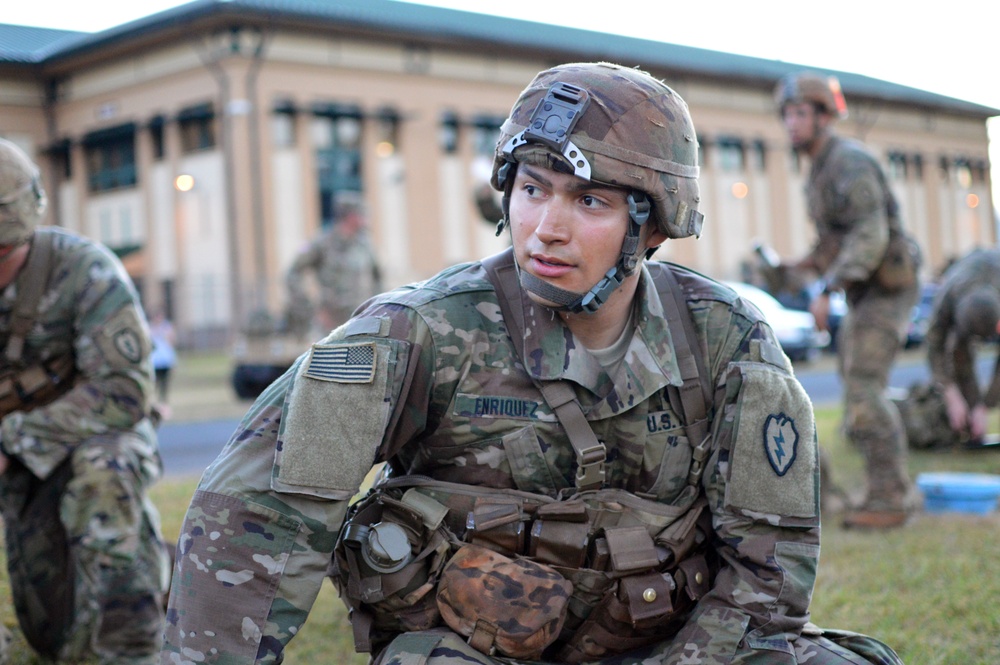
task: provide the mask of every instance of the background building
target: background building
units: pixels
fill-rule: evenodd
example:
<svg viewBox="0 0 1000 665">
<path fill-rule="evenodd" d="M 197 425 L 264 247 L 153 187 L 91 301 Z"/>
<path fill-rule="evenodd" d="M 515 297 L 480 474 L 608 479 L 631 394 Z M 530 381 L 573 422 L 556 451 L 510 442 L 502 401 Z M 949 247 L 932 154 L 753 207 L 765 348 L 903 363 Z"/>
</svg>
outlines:
<svg viewBox="0 0 1000 665">
<path fill-rule="evenodd" d="M 801 255 L 813 240 L 802 191 L 806 171 L 791 152 L 771 99 L 774 83 L 797 65 L 644 40 L 385 0 L 340 0 L 323 4 L 304 0 L 200 0 L 95 34 L 0 25 L 0 134 L 22 145 L 42 164 L 50 201 L 49 221 L 104 241 L 120 254 L 148 305 L 165 307 L 187 346 L 221 345 L 259 307 L 279 312 L 284 302 L 283 276 L 297 250 L 325 223 L 342 192 L 361 193 L 369 209 L 373 234 L 388 286 L 430 276 L 445 265 L 494 253 L 506 243 L 478 213 L 472 193 L 488 173 L 497 130 L 521 88 L 542 68 L 566 61 L 603 59 L 644 68 L 674 87 L 689 102 L 702 147 L 703 238 L 668 242 L 659 258 L 676 259 L 720 279 L 739 279 L 753 240 L 764 240 L 786 257 Z M 868 141 L 883 162 L 903 209 L 903 219 L 925 249 L 927 277 L 971 247 L 996 244 L 986 123 L 998 110 L 854 74 L 830 71 L 840 78 L 851 111 L 840 132 Z"/>
</svg>

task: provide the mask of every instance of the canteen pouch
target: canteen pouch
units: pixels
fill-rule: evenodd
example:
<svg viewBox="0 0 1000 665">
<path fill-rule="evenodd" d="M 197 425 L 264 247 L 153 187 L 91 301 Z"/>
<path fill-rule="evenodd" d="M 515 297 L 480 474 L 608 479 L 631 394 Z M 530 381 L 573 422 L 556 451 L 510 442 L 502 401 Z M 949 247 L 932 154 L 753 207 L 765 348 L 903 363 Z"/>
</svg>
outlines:
<svg viewBox="0 0 1000 665">
<path fill-rule="evenodd" d="M 916 243 L 906 234 L 893 231 L 890 235 L 889 243 L 884 258 L 874 273 L 875 281 L 886 291 L 896 291 L 913 287 L 917 282 L 917 275 L 921 260 L 920 250 Z"/>
<path fill-rule="evenodd" d="M 442 571 L 437 593 L 437 604 L 442 618 L 452 630 L 469 638 L 469 644 L 486 655 L 496 652 L 508 657 L 535 660 L 539 659 L 544 649 L 558 638 L 566 618 L 568 602 L 573 590 L 571 583 L 550 566 L 522 558 L 511 558 L 489 549 L 475 545 L 465 545 L 459 549 Z"/>
<path fill-rule="evenodd" d="M 391 639 L 396 633 L 425 630 L 441 625 L 433 591 L 451 550 L 451 537 L 443 523 L 447 510 L 433 499 L 411 489 L 398 499 L 377 490 L 357 505 L 343 529 L 335 550 L 331 578 L 350 610 L 356 650 L 368 652 Z"/>
</svg>

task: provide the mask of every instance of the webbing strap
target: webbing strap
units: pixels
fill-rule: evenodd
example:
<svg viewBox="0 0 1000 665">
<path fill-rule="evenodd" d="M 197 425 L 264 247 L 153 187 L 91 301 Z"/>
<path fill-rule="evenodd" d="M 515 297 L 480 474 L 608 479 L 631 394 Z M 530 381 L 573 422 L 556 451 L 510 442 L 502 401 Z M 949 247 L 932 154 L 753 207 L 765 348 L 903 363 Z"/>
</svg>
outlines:
<svg viewBox="0 0 1000 665">
<path fill-rule="evenodd" d="M 700 481 L 709 450 L 709 440 L 707 406 L 711 402 L 712 396 L 708 376 L 700 350 L 693 348 L 690 341 L 698 339 L 689 313 L 681 295 L 681 289 L 670 268 L 664 265 L 661 270 L 653 271 L 653 279 L 664 303 L 664 309 L 683 383 L 680 388 L 669 386 L 668 393 L 672 402 L 677 401 L 673 406 L 682 415 L 685 431 L 693 447 L 692 461 L 687 482 L 691 485 L 697 485 Z"/>
<path fill-rule="evenodd" d="M 565 430 L 575 453 L 577 464 L 575 484 L 579 490 L 599 489 L 605 481 L 606 448 L 604 443 L 598 440 L 587 420 L 571 386 L 565 381 L 534 381 L 537 387 Z M 482 263 L 494 288 L 517 355 L 524 365 L 523 344 L 525 329 L 521 288 L 516 274 L 512 248 L 484 259 Z"/>
<path fill-rule="evenodd" d="M 16 279 L 17 297 L 11 317 L 11 331 L 5 350 L 6 360 L 11 364 L 21 362 L 25 338 L 36 318 L 38 304 L 41 299 L 47 284 L 52 253 L 52 235 L 44 230 L 36 229 L 25 265 L 21 269 Z"/>
<path fill-rule="evenodd" d="M 712 398 L 712 390 L 700 350 L 691 345 L 698 338 L 679 285 L 670 268 L 664 265 L 661 269 L 650 271 L 661 299 L 683 383 L 680 387 L 667 386 L 672 408 L 681 416 L 686 434 L 693 447 L 688 483 L 695 486 L 700 482 L 710 445 L 708 426 L 708 406 Z M 595 436 L 568 381 L 543 382 L 535 382 L 566 431 L 577 458 L 576 486 L 582 490 L 600 487 L 605 479 L 606 445 Z M 508 249 L 484 259 L 482 263 L 496 291 L 501 310 L 509 329 L 516 352 L 523 364 L 524 321 L 521 291 L 516 274 L 512 249 Z"/>
</svg>

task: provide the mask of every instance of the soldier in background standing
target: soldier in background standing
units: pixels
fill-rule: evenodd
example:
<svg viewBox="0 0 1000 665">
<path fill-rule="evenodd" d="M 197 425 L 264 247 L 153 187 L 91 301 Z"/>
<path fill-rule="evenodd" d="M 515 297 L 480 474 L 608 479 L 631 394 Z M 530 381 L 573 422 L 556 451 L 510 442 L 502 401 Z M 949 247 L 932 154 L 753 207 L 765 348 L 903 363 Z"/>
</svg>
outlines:
<svg viewBox="0 0 1000 665">
<path fill-rule="evenodd" d="M 313 316 L 324 333 L 347 321 L 357 306 L 382 290 L 381 274 L 369 237 L 365 212 L 361 202 L 342 194 L 335 207 L 334 223 L 310 242 L 297 256 L 285 278 L 290 298 L 288 313 L 289 328 L 297 332 L 308 328 Z M 310 271 L 314 272 L 319 288 L 318 304 L 314 307 L 307 292 L 306 279 Z"/>
<path fill-rule="evenodd" d="M 37 227 L 46 203 L 37 168 L 15 144 L 0 140 L 0 429 L 0 509 L 3 515 L 10 580 L 19 623 L 31 646 L 48 658 L 72 662 L 96 656 L 102 664 L 153 663 L 162 638 L 163 600 L 169 572 L 167 551 L 159 532 L 159 516 L 145 493 L 162 472 L 155 433 L 149 417 L 154 382 L 149 331 L 134 288 L 120 261 L 103 246 L 55 227 Z"/>
<path fill-rule="evenodd" d="M 1000 249 L 978 249 L 956 262 L 948 269 L 936 294 L 926 340 L 928 357 L 933 382 L 942 393 L 949 423 L 956 440 L 965 439 L 971 443 L 983 441 L 987 426 L 987 410 L 1000 405 L 1000 356 L 985 395 L 981 390 L 975 368 L 977 341 L 996 340 L 1000 326 Z"/>
<path fill-rule="evenodd" d="M 840 374 L 844 383 L 846 435 L 865 456 L 868 488 L 861 505 L 845 514 L 844 526 L 860 528 L 889 528 L 903 525 L 914 508 L 914 492 L 907 468 L 907 443 L 899 411 L 885 394 L 891 365 L 905 338 L 910 312 L 918 297 L 919 249 L 903 228 L 896 200 L 876 159 L 861 142 L 839 136 L 832 125 L 848 113 L 837 79 L 806 72 L 786 76 L 776 87 L 775 100 L 794 149 L 812 160 L 806 191 L 809 216 L 816 225 L 817 241 L 811 252 L 793 266 L 819 275 L 822 284 L 819 295 L 809 304 L 819 326 L 825 329 L 829 311 L 829 295 L 832 290 L 844 289 L 849 310 L 840 328 L 837 344 Z"/>
</svg>

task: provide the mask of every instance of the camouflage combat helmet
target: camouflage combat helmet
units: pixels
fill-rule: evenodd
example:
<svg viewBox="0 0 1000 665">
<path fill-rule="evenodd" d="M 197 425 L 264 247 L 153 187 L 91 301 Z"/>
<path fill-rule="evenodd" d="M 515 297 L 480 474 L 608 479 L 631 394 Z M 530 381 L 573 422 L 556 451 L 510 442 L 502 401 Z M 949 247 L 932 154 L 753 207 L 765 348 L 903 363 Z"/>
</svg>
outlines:
<svg viewBox="0 0 1000 665">
<path fill-rule="evenodd" d="M 800 72 L 787 75 L 778 82 L 774 94 L 775 102 L 780 114 L 783 110 L 785 105 L 791 103 L 812 103 L 817 105 L 834 118 L 845 119 L 848 115 L 847 105 L 838 80 L 835 76 L 825 76 L 812 72 Z"/>
<path fill-rule="evenodd" d="M 538 74 L 521 94 L 501 128 L 491 178 L 492 187 L 504 193 L 502 229 L 509 214 L 509 199 L 515 165 L 524 162 L 571 174 L 598 183 L 629 190 L 630 221 L 618 266 L 586 294 L 574 294 L 557 288 L 522 272 L 522 286 L 571 311 L 595 311 L 621 281 L 635 270 L 639 260 L 640 227 L 649 219 L 670 239 L 701 235 L 703 216 L 697 209 L 700 198 L 698 182 L 698 143 L 687 105 L 675 91 L 645 72 L 608 63 L 576 63 L 562 65 Z"/>
<path fill-rule="evenodd" d="M 26 154 L 12 142 L 0 138 L 0 245 L 18 245 L 27 241 L 32 235 L 44 212 L 46 205 L 46 196 L 42 187 L 38 169 Z"/>
</svg>

